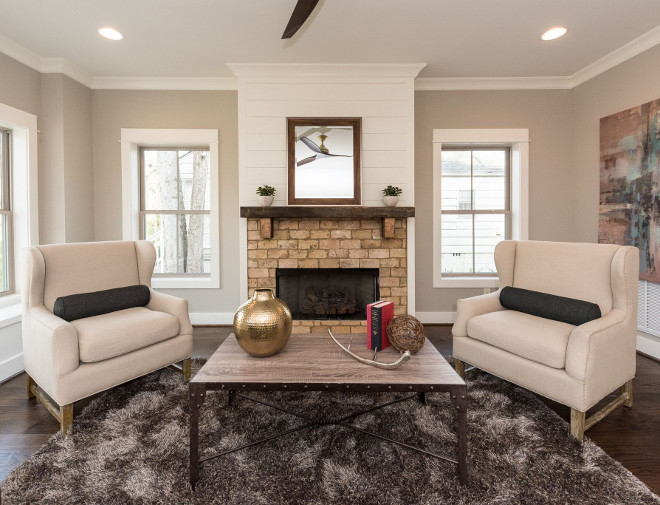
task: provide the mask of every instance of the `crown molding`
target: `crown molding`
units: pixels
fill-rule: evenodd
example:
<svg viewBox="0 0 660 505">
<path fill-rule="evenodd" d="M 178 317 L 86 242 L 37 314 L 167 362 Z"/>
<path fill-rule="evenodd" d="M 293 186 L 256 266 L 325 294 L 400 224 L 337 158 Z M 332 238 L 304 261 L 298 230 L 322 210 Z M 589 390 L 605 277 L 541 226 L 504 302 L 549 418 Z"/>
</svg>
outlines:
<svg viewBox="0 0 660 505">
<path fill-rule="evenodd" d="M 419 78 L 415 80 L 415 91 L 440 90 L 529 90 L 552 89 L 570 89 L 573 87 L 571 77 L 514 77 L 510 78 Z"/>
<path fill-rule="evenodd" d="M 80 67 L 65 59 L 61 58 L 56 58 L 46 59 L 42 59 L 41 72 L 44 73 L 61 73 L 75 80 L 89 88 L 92 88 L 93 76 Z"/>
<path fill-rule="evenodd" d="M 41 72 L 41 68 L 43 59 L 38 55 L 12 40 L 0 35 L 0 52 L 37 71 Z"/>
<path fill-rule="evenodd" d="M 93 77 L 91 85 L 91 89 L 120 90 L 238 90 L 238 84 L 237 79 L 233 77 L 227 78 L 191 78 L 169 77 L 143 78 L 137 77 Z"/>
<path fill-rule="evenodd" d="M 288 64 L 259 64 L 227 63 L 226 65 L 237 78 L 264 77 L 327 77 L 350 78 L 371 78 L 376 77 L 381 78 L 402 77 L 415 78 L 427 63 L 401 64 L 316 64 L 312 63 Z"/>
<path fill-rule="evenodd" d="M 580 70 L 571 76 L 573 83 L 573 88 L 636 56 L 649 49 L 654 47 L 660 43 L 660 25 L 648 32 L 619 48 Z"/>
<path fill-rule="evenodd" d="M 342 77 L 349 78 L 400 77 L 415 78 L 415 91 L 435 90 L 514 90 L 571 89 L 660 44 L 660 25 L 569 76 L 543 77 L 429 78 L 416 78 L 426 63 L 406 64 L 253 64 L 232 63 L 226 64 L 236 77 Z M 121 77 L 109 77 L 93 76 L 84 69 L 63 58 L 44 58 L 6 37 L 0 35 L 0 52 L 41 73 L 61 73 L 92 89 L 137 90 L 237 90 L 237 78 Z"/>
</svg>

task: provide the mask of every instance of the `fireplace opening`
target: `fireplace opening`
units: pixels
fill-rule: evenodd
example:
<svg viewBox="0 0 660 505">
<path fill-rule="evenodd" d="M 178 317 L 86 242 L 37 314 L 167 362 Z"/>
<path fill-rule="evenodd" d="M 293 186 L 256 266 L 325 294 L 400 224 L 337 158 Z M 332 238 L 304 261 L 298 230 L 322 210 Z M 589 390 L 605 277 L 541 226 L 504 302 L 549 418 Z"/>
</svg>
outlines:
<svg viewBox="0 0 660 505">
<path fill-rule="evenodd" d="M 366 305 L 379 299 L 379 270 L 354 268 L 340 269 L 277 269 L 276 271 L 276 295 L 288 305 L 292 313 L 293 319 L 306 320 L 319 320 L 323 319 L 340 320 L 366 320 Z"/>
</svg>

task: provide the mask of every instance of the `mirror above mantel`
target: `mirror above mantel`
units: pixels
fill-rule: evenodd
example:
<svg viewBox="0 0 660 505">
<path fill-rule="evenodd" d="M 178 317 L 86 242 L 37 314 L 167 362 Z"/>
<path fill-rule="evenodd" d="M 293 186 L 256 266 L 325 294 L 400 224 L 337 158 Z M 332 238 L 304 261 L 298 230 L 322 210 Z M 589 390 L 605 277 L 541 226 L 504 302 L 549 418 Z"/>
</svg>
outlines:
<svg viewBox="0 0 660 505">
<path fill-rule="evenodd" d="M 360 154 L 361 118 L 327 118 L 287 118 L 288 186 L 288 205 L 360 205 L 361 201 Z"/>
</svg>

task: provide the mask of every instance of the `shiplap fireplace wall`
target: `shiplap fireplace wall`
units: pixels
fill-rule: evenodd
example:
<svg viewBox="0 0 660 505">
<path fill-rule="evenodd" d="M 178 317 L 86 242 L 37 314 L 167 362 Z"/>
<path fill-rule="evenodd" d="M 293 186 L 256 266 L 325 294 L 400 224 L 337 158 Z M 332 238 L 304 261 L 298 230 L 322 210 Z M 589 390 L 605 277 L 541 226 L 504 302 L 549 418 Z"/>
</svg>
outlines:
<svg viewBox="0 0 660 505">
<path fill-rule="evenodd" d="M 287 179 L 286 117 L 362 117 L 362 206 L 382 206 L 381 189 L 390 184 L 401 187 L 403 191 L 399 206 L 414 206 L 414 80 L 425 64 L 364 64 L 228 64 L 238 80 L 239 166 L 239 206 L 258 206 L 256 188 L 267 183 L 277 189 L 274 206 L 286 205 Z M 408 218 L 408 312 L 414 315 L 414 218 Z M 247 219 L 240 219 L 241 300 L 247 299 Z"/>
</svg>

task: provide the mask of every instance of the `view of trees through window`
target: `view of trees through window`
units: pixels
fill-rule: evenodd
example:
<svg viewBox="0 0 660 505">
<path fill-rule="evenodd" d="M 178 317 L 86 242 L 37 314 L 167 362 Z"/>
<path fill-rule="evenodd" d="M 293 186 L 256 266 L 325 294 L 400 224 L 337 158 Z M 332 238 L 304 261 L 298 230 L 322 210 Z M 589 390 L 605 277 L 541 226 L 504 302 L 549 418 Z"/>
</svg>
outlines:
<svg viewBox="0 0 660 505">
<path fill-rule="evenodd" d="M 175 148 L 141 148 L 141 238 L 151 241 L 156 248 L 157 258 L 154 274 L 181 275 L 202 275 L 210 273 L 210 218 L 211 202 L 209 158 L 210 153 L 208 149 Z"/>
<path fill-rule="evenodd" d="M 12 285 L 11 243 L 11 226 L 10 187 L 9 183 L 10 177 L 10 165 L 11 161 L 10 156 L 11 132 L 7 130 L 0 129 L 0 169 L 2 173 L 0 175 L 0 295 L 10 293 L 12 289 Z"/>
<path fill-rule="evenodd" d="M 460 149 L 443 149 L 441 162 L 441 265 L 443 274 L 491 274 L 496 272 L 493 255 L 496 244 L 507 237 L 509 212 L 508 184 L 509 174 L 509 148 L 486 148 Z"/>
</svg>

